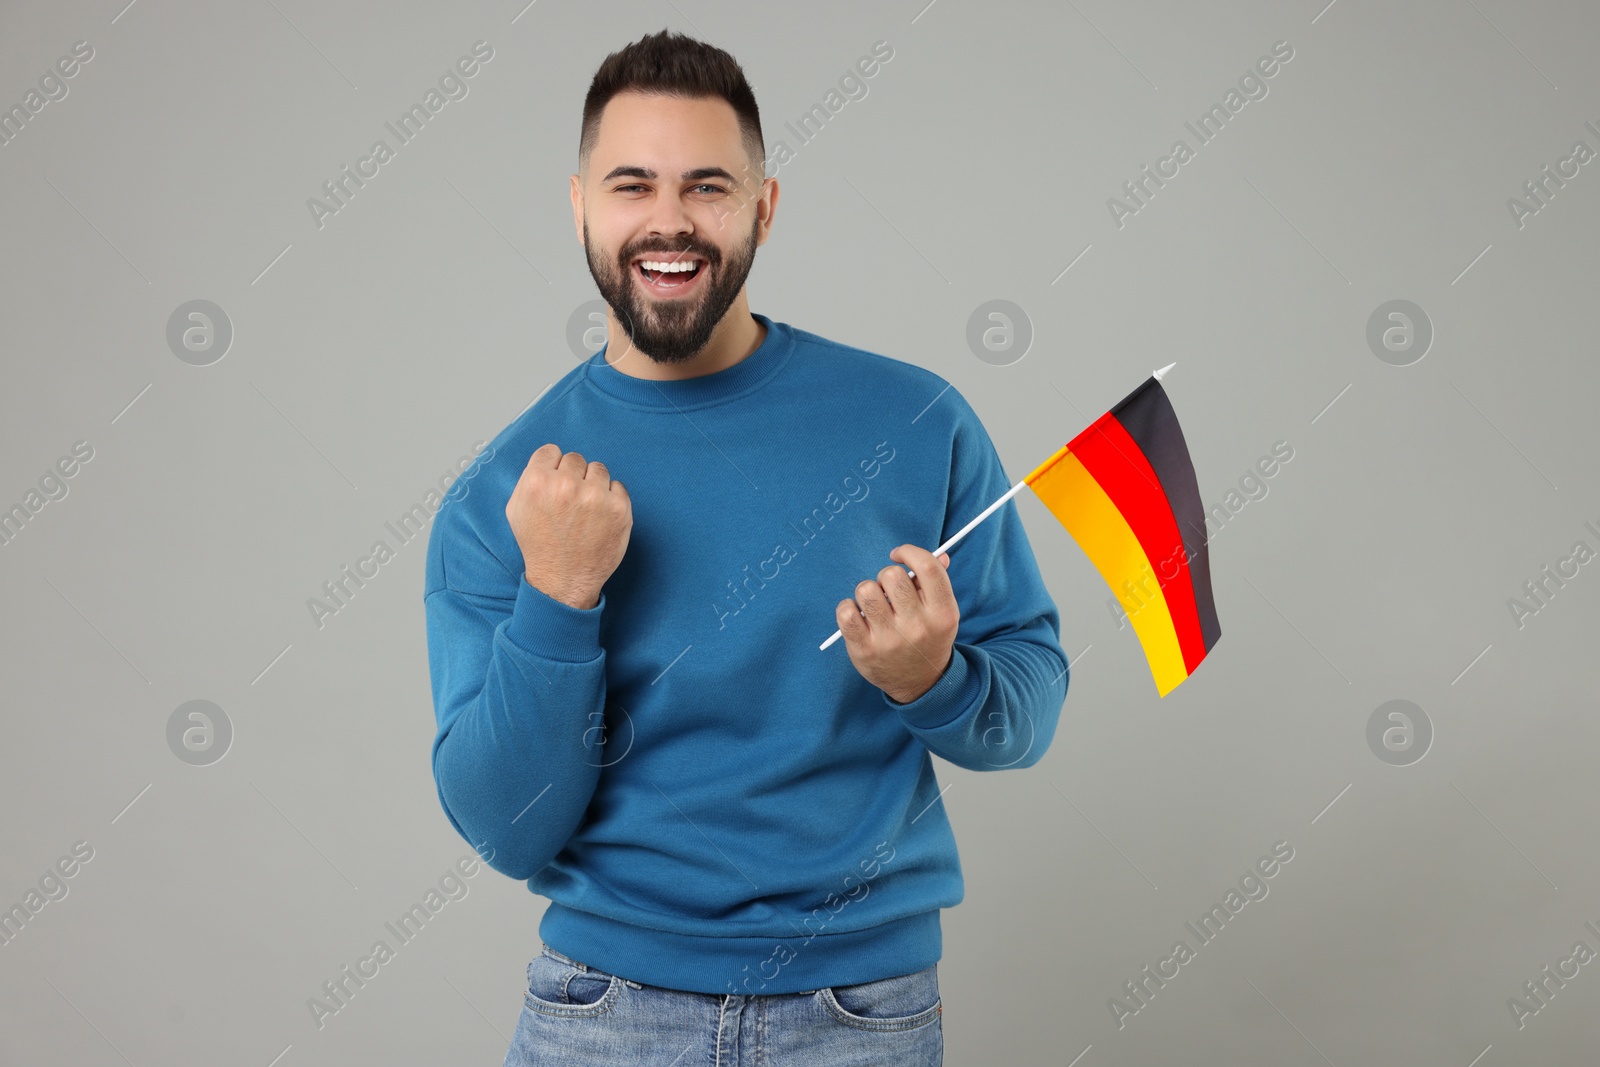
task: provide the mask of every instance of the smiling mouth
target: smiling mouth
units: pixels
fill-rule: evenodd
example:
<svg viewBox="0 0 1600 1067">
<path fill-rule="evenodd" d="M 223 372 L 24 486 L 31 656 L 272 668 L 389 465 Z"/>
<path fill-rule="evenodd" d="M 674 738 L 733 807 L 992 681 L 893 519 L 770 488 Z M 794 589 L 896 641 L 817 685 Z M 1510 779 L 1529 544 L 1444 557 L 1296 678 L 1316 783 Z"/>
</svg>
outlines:
<svg viewBox="0 0 1600 1067">
<path fill-rule="evenodd" d="M 658 258 L 644 257 L 634 262 L 632 268 L 649 290 L 658 294 L 675 293 L 691 288 L 703 272 L 706 262 L 700 259 L 680 261 L 669 254 L 663 254 Z M 689 264 L 688 269 L 681 268 L 684 263 Z"/>
</svg>

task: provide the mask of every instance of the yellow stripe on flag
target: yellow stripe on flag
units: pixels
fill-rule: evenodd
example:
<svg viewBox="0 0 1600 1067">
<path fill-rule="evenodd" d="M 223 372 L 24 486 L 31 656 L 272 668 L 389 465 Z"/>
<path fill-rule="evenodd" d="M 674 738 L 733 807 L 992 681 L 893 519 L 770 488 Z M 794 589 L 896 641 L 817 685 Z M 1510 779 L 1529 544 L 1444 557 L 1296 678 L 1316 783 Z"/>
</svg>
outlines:
<svg viewBox="0 0 1600 1067">
<path fill-rule="evenodd" d="M 1159 695 L 1164 696 L 1188 676 L 1172 617 L 1149 561 L 1131 528 L 1109 497 L 1074 454 L 1066 450 L 1031 475 L 1029 485 L 1080 546 L 1118 598 L 1145 652 Z"/>
</svg>

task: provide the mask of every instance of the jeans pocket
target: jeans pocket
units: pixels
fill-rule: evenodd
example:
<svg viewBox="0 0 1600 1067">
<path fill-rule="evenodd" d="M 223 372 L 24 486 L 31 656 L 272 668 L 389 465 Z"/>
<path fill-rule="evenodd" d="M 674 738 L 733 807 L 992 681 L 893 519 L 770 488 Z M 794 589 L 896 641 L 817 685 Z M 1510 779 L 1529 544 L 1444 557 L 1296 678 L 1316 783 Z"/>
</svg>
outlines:
<svg viewBox="0 0 1600 1067">
<path fill-rule="evenodd" d="M 546 950 L 532 960 L 527 969 L 526 1007 L 541 1014 L 571 1018 L 585 1018 L 598 1016 L 611 1009 L 618 997 L 622 983 L 620 978 L 591 969 L 580 968 Z"/>
<path fill-rule="evenodd" d="M 818 993 L 832 1018 L 844 1024 L 864 1030 L 883 1031 L 898 1031 L 914 1029 L 938 1020 L 943 1009 L 937 979 L 937 964 L 918 972 L 854 985 L 825 988 Z"/>
</svg>

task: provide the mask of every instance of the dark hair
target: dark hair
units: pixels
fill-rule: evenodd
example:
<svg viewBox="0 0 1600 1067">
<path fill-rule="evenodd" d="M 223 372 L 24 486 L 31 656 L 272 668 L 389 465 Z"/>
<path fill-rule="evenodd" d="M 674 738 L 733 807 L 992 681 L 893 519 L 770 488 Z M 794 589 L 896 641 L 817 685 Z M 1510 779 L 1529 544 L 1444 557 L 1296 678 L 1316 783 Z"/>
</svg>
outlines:
<svg viewBox="0 0 1600 1067">
<path fill-rule="evenodd" d="M 580 169 L 585 167 L 598 135 L 601 116 L 606 105 L 618 92 L 631 91 L 686 98 L 721 98 L 734 109 L 757 183 L 764 177 L 764 143 L 756 100 L 741 67 L 729 52 L 683 34 L 666 30 L 645 36 L 606 57 L 597 69 L 585 98 L 579 148 Z"/>
</svg>

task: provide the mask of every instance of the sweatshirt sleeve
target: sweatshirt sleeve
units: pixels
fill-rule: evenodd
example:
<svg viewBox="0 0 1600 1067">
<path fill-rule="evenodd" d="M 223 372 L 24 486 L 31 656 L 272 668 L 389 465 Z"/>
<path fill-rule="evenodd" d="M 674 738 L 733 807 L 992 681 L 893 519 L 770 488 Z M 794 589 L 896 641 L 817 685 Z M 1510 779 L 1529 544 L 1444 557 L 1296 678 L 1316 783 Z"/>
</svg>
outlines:
<svg viewBox="0 0 1600 1067">
<path fill-rule="evenodd" d="M 597 786 L 602 758 L 606 655 L 599 638 L 605 595 L 594 608 L 580 611 L 534 588 L 520 571 L 510 572 L 466 523 L 449 523 L 448 507 L 439 516 L 430 537 L 427 585 L 424 596 L 430 677 L 438 728 L 432 748 L 432 765 L 440 802 L 451 824 L 493 869 L 519 880 L 529 879 L 557 855 L 579 826 Z"/>
<path fill-rule="evenodd" d="M 949 666 L 928 692 L 906 704 L 882 697 L 931 752 L 958 766 L 977 771 L 1030 767 L 1041 759 L 1052 740 L 1069 684 L 1069 663 L 1059 641 L 1059 611 L 1044 584 L 1013 498 L 951 548 L 948 571 L 961 616 Z M 953 387 L 948 398 L 959 409 L 952 445 L 950 488 L 940 544 L 1009 490 L 1012 484 L 980 419 Z"/>
</svg>

